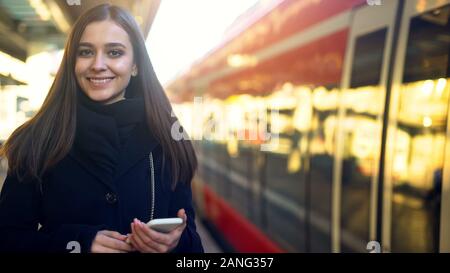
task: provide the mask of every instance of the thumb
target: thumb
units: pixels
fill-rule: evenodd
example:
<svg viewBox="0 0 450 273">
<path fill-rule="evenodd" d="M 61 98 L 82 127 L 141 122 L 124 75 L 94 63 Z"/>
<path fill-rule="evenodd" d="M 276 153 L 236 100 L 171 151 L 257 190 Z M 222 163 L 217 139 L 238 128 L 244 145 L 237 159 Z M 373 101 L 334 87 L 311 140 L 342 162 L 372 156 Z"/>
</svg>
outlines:
<svg viewBox="0 0 450 273">
<path fill-rule="evenodd" d="M 178 217 L 182 218 L 185 223 L 187 220 L 187 216 L 184 209 L 183 208 L 179 210 L 177 214 Z"/>
</svg>

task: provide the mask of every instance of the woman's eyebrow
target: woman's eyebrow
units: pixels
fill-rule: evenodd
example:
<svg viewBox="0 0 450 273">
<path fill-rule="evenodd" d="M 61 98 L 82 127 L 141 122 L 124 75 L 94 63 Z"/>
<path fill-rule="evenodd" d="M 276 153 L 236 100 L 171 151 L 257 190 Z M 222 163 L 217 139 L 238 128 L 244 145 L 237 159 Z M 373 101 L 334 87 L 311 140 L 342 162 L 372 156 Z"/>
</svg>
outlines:
<svg viewBox="0 0 450 273">
<path fill-rule="evenodd" d="M 105 44 L 106 49 L 107 48 L 116 47 L 121 47 L 126 48 L 126 46 L 121 43 L 117 42 L 111 42 L 113 43 L 109 43 Z M 86 42 L 81 42 L 80 44 L 79 42 L 79 47 L 89 47 L 93 48 L 94 46 L 93 44 Z"/>
<path fill-rule="evenodd" d="M 85 47 L 95 47 L 90 43 L 84 42 L 80 42 L 78 46 L 80 47 L 84 46 Z"/>
<path fill-rule="evenodd" d="M 117 42 L 112 42 L 114 43 L 108 43 L 104 46 L 107 47 L 121 47 L 126 48 L 126 46 L 121 43 Z"/>
</svg>

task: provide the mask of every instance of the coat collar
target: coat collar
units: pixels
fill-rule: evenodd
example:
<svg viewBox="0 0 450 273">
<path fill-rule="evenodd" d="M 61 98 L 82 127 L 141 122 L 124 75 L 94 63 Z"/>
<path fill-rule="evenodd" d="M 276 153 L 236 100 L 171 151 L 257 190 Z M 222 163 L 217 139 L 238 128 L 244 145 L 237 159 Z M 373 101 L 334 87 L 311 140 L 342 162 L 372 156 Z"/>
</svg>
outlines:
<svg viewBox="0 0 450 273">
<path fill-rule="evenodd" d="M 158 144 L 154 136 L 150 132 L 144 119 L 137 124 L 121 148 L 115 149 L 111 148 L 111 157 L 116 160 L 111 160 L 115 165 L 113 169 L 109 168 L 100 168 L 96 166 L 95 157 L 95 153 L 100 149 L 108 151 L 110 147 L 119 140 L 109 136 L 113 134 L 107 130 L 100 132 L 109 135 L 105 144 L 103 139 L 96 143 L 95 134 L 91 137 L 92 131 L 100 131 L 104 127 L 112 126 L 111 122 L 115 122 L 109 117 L 96 114 L 83 107 L 78 107 L 77 124 L 77 134 L 75 142 L 68 155 L 78 162 L 84 169 L 99 181 L 104 184 L 110 189 L 115 190 L 116 186 L 114 182 L 123 175 L 139 161 L 150 153 Z M 79 122 L 83 118 L 83 126 L 79 126 Z M 90 153 L 94 153 L 94 157 L 85 155 Z M 109 164 L 109 160 L 105 163 Z M 106 148 L 101 145 L 106 145 Z M 110 157 L 110 154 L 105 155 Z"/>
<path fill-rule="evenodd" d="M 117 179 L 122 176 L 139 161 L 144 157 L 148 156 L 150 152 L 152 152 L 158 144 L 157 140 L 155 138 L 149 131 L 145 122 L 143 122 L 138 124 L 129 138 L 125 143 L 120 152 L 118 164 L 114 178 Z"/>
</svg>

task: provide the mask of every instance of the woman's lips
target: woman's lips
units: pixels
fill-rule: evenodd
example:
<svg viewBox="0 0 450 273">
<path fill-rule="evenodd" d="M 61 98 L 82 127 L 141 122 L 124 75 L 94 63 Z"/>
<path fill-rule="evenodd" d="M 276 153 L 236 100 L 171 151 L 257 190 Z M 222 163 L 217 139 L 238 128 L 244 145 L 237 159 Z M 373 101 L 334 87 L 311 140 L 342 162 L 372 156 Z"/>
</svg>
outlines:
<svg viewBox="0 0 450 273">
<path fill-rule="evenodd" d="M 109 85 L 109 83 L 116 77 L 87 77 L 87 79 L 91 85 L 92 86 L 96 88 L 100 88 L 100 89 L 105 87 Z"/>
</svg>

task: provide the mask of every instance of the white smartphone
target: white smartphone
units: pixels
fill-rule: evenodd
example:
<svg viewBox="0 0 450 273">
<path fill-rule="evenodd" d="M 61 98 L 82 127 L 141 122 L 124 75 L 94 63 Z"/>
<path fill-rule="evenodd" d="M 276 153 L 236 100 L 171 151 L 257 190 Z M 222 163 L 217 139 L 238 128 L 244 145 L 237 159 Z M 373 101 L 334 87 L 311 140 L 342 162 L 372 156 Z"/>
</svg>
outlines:
<svg viewBox="0 0 450 273">
<path fill-rule="evenodd" d="M 164 218 L 154 219 L 148 222 L 146 225 L 156 231 L 164 233 L 168 233 L 176 228 L 180 225 L 183 224 L 183 219 L 178 217 L 174 217 L 176 218 Z M 126 243 L 130 243 L 130 239 L 128 236 L 126 239 Z"/>
<path fill-rule="evenodd" d="M 178 217 L 174 217 L 176 218 L 166 218 L 154 219 L 148 222 L 147 225 L 148 226 L 154 230 L 160 232 L 164 233 L 168 233 L 170 232 L 182 224 L 183 224 L 183 219 Z"/>
</svg>

